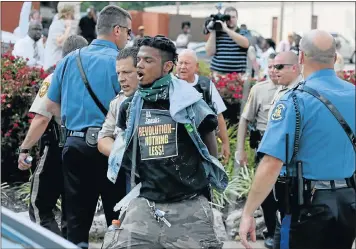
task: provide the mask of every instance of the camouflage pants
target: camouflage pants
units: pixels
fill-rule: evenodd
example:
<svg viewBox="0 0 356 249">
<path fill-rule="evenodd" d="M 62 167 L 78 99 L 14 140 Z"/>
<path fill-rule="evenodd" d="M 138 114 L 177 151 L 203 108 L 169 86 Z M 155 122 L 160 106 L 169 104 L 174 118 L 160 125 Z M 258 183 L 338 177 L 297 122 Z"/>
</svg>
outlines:
<svg viewBox="0 0 356 249">
<path fill-rule="evenodd" d="M 145 198 L 137 198 L 132 200 L 128 207 L 126 215 L 120 228 L 116 230 L 107 232 L 104 239 L 104 243 L 102 248 L 108 249 L 131 248 L 136 249 L 140 248 L 145 249 L 170 248 L 192 248 L 221 249 L 223 244 L 217 238 L 213 226 L 213 214 L 208 200 L 202 196 L 198 196 L 193 199 L 185 200 L 181 202 L 171 203 L 156 203 L 155 207 L 165 212 L 165 218 L 172 224 L 169 228 L 163 221 L 159 222 L 154 218 L 153 213 Z"/>
</svg>

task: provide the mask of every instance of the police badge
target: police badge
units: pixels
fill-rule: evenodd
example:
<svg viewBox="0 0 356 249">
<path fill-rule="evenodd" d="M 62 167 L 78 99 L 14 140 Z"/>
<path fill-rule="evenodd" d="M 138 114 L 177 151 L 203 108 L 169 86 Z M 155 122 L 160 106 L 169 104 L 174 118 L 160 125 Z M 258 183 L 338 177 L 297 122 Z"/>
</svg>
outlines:
<svg viewBox="0 0 356 249">
<path fill-rule="evenodd" d="M 286 108 L 285 105 L 280 103 L 280 104 L 277 105 L 273 111 L 272 115 L 271 116 L 271 120 L 278 121 L 283 119 L 284 117 L 284 113 Z"/>
</svg>

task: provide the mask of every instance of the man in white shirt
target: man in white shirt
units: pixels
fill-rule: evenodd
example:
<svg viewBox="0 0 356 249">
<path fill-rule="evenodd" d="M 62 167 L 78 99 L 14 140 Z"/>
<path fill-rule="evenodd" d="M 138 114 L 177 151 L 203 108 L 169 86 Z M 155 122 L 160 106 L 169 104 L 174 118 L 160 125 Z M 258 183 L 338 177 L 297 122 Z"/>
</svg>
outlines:
<svg viewBox="0 0 356 249">
<path fill-rule="evenodd" d="M 29 25 L 28 32 L 26 36 L 15 43 L 13 52 L 12 52 L 14 56 L 20 56 L 28 59 L 27 64 L 29 66 L 37 66 L 42 67 L 44 60 L 44 48 L 43 43 L 41 39 L 42 35 L 42 24 L 36 21 L 32 21 Z"/>
<path fill-rule="evenodd" d="M 32 2 L 24 2 L 22 6 L 22 7 L 19 20 L 19 26 L 14 30 L 13 34 L 20 38 L 24 38 L 27 34 L 29 26 L 29 23 L 32 21 L 42 22 L 42 18 L 40 12 L 37 10 L 32 10 Z"/>
<path fill-rule="evenodd" d="M 278 54 L 280 52 L 284 52 L 289 51 L 293 44 L 294 40 L 294 34 L 292 33 L 288 33 L 288 39 L 286 40 L 282 40 L 279 44 L 277 50 Z"/>
<path fill-rule="evenodd" d="M 227 109 L 223 101 L 214 84 L 209 80 L 210 84 L 208 91 L 210 100 L 207 100 L 201 85 L 202 77 L 197 75 L 196 72 L 198 68 L 198 60 L 196 54 L 193 50 L 189 49 L 184 49 L 179 53 L 177 67 L 177 73 L 179 78 L 188 82 L 191 86 L 196 88 L 198 92 L 202 93 L 202 97 L 207 103 L 210 107 L 212 104 L 214 110 L 218 116 L 218 136 L 222 141 L 222 149 L 221 153 L 224 159 L 224 162 L 227 163 L 230 156 L 230 152 L 229 139 L 227 133 L 226 123 L 222 113 Z"/>
</svg>

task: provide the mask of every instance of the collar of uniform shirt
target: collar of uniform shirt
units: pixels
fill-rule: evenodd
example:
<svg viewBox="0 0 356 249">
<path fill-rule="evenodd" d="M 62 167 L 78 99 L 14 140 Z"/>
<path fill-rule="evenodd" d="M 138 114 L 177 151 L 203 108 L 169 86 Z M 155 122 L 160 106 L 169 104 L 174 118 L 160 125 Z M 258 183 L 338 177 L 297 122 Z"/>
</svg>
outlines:
<svg viewBox="0 0 356 249">
<path fill-rule="evenodd" d="M 324 77 L 329 76 L 335 76 L 336 78 L 336 73 L 334 69 L 323 69 L 319 70 L 309 75 L 305 80 L 305 81 L 309 80 L 308 81 L 314 78 Z"/>
<path fill-rule="evenodd" d="M 291 89 L 297 85 L 297 84 L 303 80 L 303 76 L 302 75 L 298 75 L 298 77 L 287 86 L 283 86 L 282 90 Z"/>
<path fill-rule="evenodd" d="M 95 41 L 94 39 L 90 45 L 101 46 L 103 46 L 111 48 L 116 50 L 119 51 L 117 47 L 113 42 L 105 40 L 99 39 L 95 39 Z"/>
</svg>

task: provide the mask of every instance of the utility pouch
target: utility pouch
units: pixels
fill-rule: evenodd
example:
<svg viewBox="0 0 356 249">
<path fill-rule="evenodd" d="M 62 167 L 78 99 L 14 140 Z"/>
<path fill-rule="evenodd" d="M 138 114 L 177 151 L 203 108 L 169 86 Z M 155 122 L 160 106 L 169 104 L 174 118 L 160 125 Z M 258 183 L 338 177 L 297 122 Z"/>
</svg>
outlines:
<svg viewBox="0 0 356 249">
<path fill-rule="evenodd" d="M 98 134 L 101 129 L 102 128 L 96 127 L 89 127 L 87 131 L 85 136 L 85 140 L 88 146 L 93 147 L 97 147 L 98 139 Z"/>
</svg>

